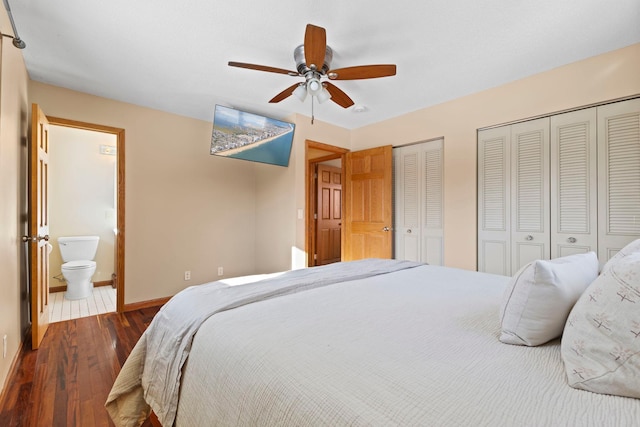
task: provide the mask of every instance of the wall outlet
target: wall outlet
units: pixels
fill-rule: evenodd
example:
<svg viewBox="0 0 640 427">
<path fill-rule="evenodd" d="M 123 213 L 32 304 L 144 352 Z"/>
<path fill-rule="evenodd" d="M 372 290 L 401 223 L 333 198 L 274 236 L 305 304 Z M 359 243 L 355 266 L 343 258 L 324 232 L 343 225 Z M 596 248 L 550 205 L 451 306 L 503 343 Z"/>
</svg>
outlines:
<svg viewBox="0 0 640 427">
<path fill-rule="evenodd" d="M 6 333 L 3 337 L 3 358 L 6 358 L 7 352 L 7 337 Z"/>
<path fill-rule="evenodd" d="M 224 272 L 223 274 L 223 267 L 218 267 L 218 276 L 223 276 Z"/>
<path fill-rule="evenodd" d="M 191 280 L 191 271 L 185 271 L 184 274 L 184 280 L 186 281 Z"/>
</svg>

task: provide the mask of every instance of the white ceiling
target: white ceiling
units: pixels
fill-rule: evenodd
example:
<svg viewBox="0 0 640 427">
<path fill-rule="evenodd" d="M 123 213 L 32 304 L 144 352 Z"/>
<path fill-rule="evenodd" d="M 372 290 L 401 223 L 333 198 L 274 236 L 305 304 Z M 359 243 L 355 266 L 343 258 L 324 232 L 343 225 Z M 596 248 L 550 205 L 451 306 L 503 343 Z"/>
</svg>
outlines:
<svg viewBox="0 0 640 427">
<path fill-rule="evenodd" d="M 397 76 L 377 79 L 333 82 L 367 111 L 358 113 L 351 107 L 346 110 L 331 102 L 315 106 L 315 119 L 353 129 L 496 86 L 598 54 L 640 42 L 640 0 L 408 0 L 383 1 L 360 0 L 252 0 L 219 1 L 211 0 L 109 0 L 9 0 L 18 32 L 28 46 L 22 51 L 31 79 L 87 93 L 210 121 L 216 103 L 281 119 L 295 112 L 311 116 L 310 98 L 303 103 L 293 96 L 277 104 L 267 103 L 274 95 L 303 78 L 229 67 L 228 61 L 246 62 L 294 70 L 293 49 L 303 42 L 306 23 L 324 27 L 334 54 L 332 68 L 383 63 L 397 63 Z"/>
</svg>

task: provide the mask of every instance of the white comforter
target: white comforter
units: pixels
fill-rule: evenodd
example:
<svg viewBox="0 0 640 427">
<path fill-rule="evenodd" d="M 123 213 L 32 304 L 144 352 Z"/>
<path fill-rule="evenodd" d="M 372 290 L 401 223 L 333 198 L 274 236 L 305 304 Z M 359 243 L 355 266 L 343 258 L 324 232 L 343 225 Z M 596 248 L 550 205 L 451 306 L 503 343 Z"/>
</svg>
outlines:
<svg viewBox="0 0 640 427">
<path fill-rule="evenodd" d="M 278 276 L 247 285 L 232 287 L 222 282 L 216 282 L 188 288 L 176 295 L 162 308 L 136 345 L 118 377 L 106 402 L 106 407 L 117 426 L 136 426 L 149 414 L 149 406 L 154 411 L 163 425 L 173 425 L 177 408 L 182 368 L 189 354 L 193 337 L 200 327 L 210 316 L 247 305 L 344 282 L 416 267 L 421 264 L 404 261 L 371 259 L 308 269 L 290 271 Z"/>
<path fill-rule="evenodd" d="M 434 266 L 421 267 L 325 287 L 245 306 L 213 316 L 203 324 L 194 339 L 191 355 L 185 367 L 176 422 L 180 426 L 467 426 L 640 426 L 640 400 L 596 394 L 574 389 L 567 385 L 557 341 L 535 348 L 506 345 L 498 341 L 499 330 L 498 309 L 503 290 L 509 279 L 505 277 Z"/>
<path fill-rule="evenodd" d="M 596 394 L 574 389 L 567 385 L 557 341 L 534 348 L 507 345 L 499 342 L 498 306 L 508 277 L 433 266 L 419 267 L 255 301 L 211 316 L 202 324 L 194 337 L 189 358 L 183 367 L 176 421 L 177 426 L 247 425 L 334 426 L 350 425 L 361 426 L 637 426 L 640 419 L 640 400 Z M 145 360 L 144 351 L 134 350 L 113 388 L 118 397 L 110 405 L 111 414 L 130 414 L 132 425 L 147 414 L 136 374 Z M 138 411 L 119 411 L 131 402 L 141 405 Z"/>
</svg>

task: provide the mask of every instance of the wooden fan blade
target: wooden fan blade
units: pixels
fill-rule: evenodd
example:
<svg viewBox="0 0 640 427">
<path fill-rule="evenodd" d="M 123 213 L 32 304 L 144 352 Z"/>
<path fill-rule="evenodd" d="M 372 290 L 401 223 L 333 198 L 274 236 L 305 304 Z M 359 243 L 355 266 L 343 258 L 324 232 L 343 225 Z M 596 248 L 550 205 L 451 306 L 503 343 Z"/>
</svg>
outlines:
<svg viewBox="0 0 640 427">
<path fill-rule="evenodd" d="M 347 80 L 366 79 L 384 77 L 396 75 L 396 64 L 381 64 L 379 65 L 371 65 L 348 67 L 334 70 L 330 70 L 327 74 L 328 77 L 333 80 Z"/>
<path fill-rule="evenodd" d="M 292 95 L 294 90 L 299 86 L 299 82 L 287 88 L 278 94 L 268 102 L 272 103 L 277 103 L 283 100 Z"/>
<path fill-rule="evenodd" d="M 328 82 L 323 82 L 327 90 L 331 95 L 331 100 L 344 108 L 347 108 L 354 105 L 354 101 L 344 92 L 336 86 Z"/>
<path fill-rule="evenodd" d="M 326 31 L 324 28 L 308 24 L 306 27 L 304 43 L 304 49 L 305 59 L 307 67 L 312 68 L 312 65 L 315 65 L 317 70 L 322 69 L 326 52 Z"/>
<path fill-rule="evenodd" d="M 247 63 L 233 62 L 231 61 L 227 64 L 230 66 L 243 68 L 255 70 L 275 73 L 286 74 L 294 76 L 300 76 L 297 72 L 279 68 L 266 66 Z"/>
</svg>

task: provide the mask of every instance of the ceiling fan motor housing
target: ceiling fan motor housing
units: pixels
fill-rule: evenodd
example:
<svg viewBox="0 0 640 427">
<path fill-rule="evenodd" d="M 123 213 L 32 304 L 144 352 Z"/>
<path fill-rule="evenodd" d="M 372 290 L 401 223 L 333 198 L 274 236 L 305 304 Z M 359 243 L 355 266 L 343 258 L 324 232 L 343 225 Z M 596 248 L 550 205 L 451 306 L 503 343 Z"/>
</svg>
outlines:
<svg viewBox="0 0 640 427">
<path fill-rule="evenodd" d="M 294 51 L 294 59 L 296 63 L 296 68 L 299 73 L 304 76 L 310 71 L 314 71 L 308 67 L 305 61 L 304 48 L 303 44 L 296 47 Z M 316 70 L 319 74 L 324 75 L 329 71 L 331 62 L 333 57 L 333 51 L 327 44 L 325 53 L 324 62 L 321 68 Z"/>
</svg>

